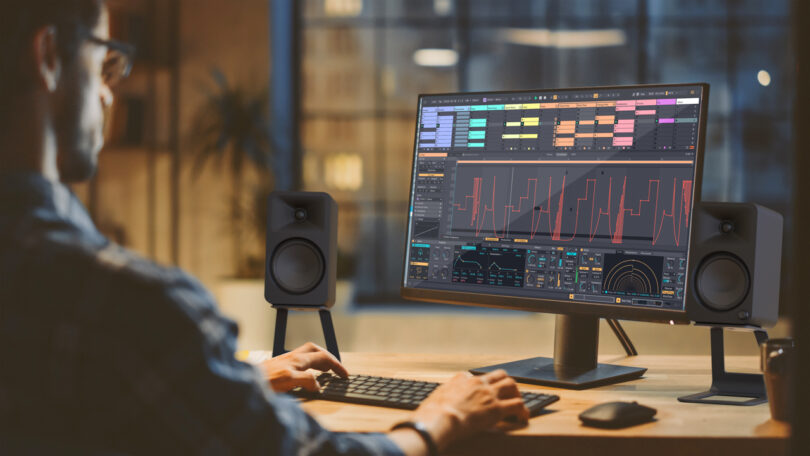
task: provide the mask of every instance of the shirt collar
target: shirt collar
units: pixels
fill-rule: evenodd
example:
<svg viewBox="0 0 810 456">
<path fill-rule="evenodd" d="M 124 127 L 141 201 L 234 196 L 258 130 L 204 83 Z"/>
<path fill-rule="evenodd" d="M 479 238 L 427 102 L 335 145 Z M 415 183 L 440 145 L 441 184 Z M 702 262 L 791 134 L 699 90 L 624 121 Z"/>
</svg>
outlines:
<svg viewBox="0 0 810 456">
<path fill-rule="evenodd" d="M 63 220 L 78 228 L 85 234 L 103 238 L 95 226 L 85 208 L 72 191 L 62 183 L 50 180 L 38 173 L 31 172 L 0 173 L 0 211 L 19 214 L 32 213 L 38 218 Z"/>
</svg>

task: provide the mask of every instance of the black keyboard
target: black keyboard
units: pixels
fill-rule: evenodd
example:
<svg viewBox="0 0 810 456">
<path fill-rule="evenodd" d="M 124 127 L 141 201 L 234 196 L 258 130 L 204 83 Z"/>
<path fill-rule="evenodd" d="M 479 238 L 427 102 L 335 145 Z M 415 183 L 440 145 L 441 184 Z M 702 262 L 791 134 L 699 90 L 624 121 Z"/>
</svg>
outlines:
<svg viewBox="0 0 810 456">
<path fill-rule="evenodd" d="M 300 397 L 370 405 L 413 410 L 437 387 L 439 383 L 392 378 L 357 375 L 349 376 L 348 380 L 329 373 L 324 373 L 317 378 L 321 388 L 318 393 L 308 391 L 298 388 L 290 393 Z M 543 408 L 559 400 L 559 396 L 553 395 L 529 392 L 521 392 L 525 404 L 529 410 L 531 416 L 537 416 Z"/>
</svg>

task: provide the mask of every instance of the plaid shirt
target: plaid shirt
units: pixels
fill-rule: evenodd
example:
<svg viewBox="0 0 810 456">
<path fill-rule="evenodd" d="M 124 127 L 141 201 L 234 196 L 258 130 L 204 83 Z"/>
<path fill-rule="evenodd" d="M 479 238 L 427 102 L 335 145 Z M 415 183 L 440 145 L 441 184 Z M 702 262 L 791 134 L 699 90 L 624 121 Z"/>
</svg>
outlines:
<svg viewBox="0 0 810 456">
<path fill-rule="evenodd" d="M 96 230 L 82 205 L 67 188 L 35 174 L 0 175 L 0 454 L 54 452 L 164 454 L 271 454 L 275 455 L 402 454 L 385 435 L 336 433 L 323 429 L 288 396 L 274 394 L 255 368 L 234 358 L 238 325 L 220 314 L 211 295 L 195 280 L 178 269 L 160 267 L 110 242 Z"/>
</svg>

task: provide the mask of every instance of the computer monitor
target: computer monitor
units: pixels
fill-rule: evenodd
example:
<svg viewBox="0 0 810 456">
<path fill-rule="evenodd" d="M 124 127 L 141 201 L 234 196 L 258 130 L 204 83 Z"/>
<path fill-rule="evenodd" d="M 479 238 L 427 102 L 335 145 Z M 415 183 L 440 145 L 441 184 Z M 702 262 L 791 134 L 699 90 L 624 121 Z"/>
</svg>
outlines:
<svg viewBox="0 0 810 456">
<path fill-rule="evenodd" d="M 599 318 L 686 323 L 684 291 L 686 287 L 694 202 L 699 200 L 709 85 L 704 83 L 651 85 L 420 95 L 418 105 L 404 269 L 401 295 L 413 300 L 557 313 L 554 358 L 535 358 L 472 370 L 479 373 L 502 367 L 522 381 L 574 388 L 583 388 L 640 377 L 646 369 L 596 363 Z"/>
</svg>

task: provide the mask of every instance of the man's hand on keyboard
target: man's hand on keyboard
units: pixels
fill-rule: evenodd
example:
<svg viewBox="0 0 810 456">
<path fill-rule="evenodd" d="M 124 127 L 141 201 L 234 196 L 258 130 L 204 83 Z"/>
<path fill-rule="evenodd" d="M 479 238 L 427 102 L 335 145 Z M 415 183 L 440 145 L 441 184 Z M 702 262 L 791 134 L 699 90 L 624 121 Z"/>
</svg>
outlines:
<svg viewBox="0 0 810 456">
<path fill-rule="evenodd" d="M 272 358 L 262 363 L 262 368 L 274 391 L 279 392 L 287 392 L 297 387 L 301 387 L 309 391 L 318 391 L 320 387 L 316 378 L 317 374 L 307 371 L 313 369 L 325 372 L 331 370 L 336 374 L 344 378 L 348 376 L 348 372 L 336 358 L 326 350 L 311 342 L 302 346 L 282 355 Z"/>
<path fill-rule="evenodd" d="M 528 422 L 529 412 L 524 404 L 515 381 L 502 370 L 497 370 L 478 377 L 468 374 L 459 374 L 446 383 L 438 387 L 417 409 L 414 413 L 413 419 L 424 424 L 428 429 L 440 450 L 446 447 L 450 443 L 479 431 L 491 429 L 506 417 L 516 417 L 519 422 Z"/>
</svg>

